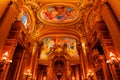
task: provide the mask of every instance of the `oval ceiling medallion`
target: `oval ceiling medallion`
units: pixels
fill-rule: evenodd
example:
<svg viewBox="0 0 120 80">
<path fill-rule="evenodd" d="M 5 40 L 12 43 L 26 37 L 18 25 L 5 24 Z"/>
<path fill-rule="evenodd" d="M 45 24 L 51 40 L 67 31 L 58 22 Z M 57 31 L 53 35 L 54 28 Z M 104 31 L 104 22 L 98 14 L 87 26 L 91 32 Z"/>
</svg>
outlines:
<svg viewBox="0 0 120 80">
<path fill-rule="evenodd" d="M 42 9 L 38 11 L 38 18 L 42 21 L 48 23 L 57 23 L 55 24 L 64 23 L 69 23 L 73 22 L 78 19 L 79 13 L 81 12 L 78 12 L 77 7 L 74 6 L 70 4 L 58 3 L 51 3 L 53 4 L 48 4 L 40 8 Z"/>
</svg>

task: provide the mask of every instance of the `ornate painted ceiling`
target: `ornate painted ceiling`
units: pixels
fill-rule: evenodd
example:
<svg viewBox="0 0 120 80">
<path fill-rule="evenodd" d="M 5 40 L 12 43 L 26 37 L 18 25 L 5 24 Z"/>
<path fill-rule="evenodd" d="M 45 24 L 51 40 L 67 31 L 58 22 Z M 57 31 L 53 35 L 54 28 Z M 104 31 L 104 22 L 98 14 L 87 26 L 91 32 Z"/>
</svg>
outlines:
<svg viewBox="0 0 120 80">
<path fill-rule="evenodd" d="M 42 6 L 40 11 L 38 11 L 38 16 L 39 20 L 43 22 L 44 24 L 44 22 L 48 23 L 52 23 L 55 24 L 56 22 L 56 24 L 71 23 L 75 22 L 75 20 L 79 18 L 80 20 L 79 16 L 83 15 L 78 11 L 77 7 L 74 6 L 70 4 L 64 3 L 51 3 L 46 5 L 44 5 L 43 8 Z"/>
<path fill-rule="evenodd" d="M 80 42 L 82 36 L 86 35 L 85 34 L 84 22 L 83 21 L 86 10 L 89 9 L 90 6 L 92 2 L 91 0 L 18 0 L 20 1 L 15 1 L 19 8 L 19 13 L 17 19 L 22 21 L 28 31 L 29 32 L 31 41 L 33 41 L 41 43 L 41 42 L 43 43 L 40 57 L 44 59 L 50 54 L 52 50 L 62 50 L 65 45 L 67 46 L 66 50 L 69 54 L 71 57 L 78 56 L 77 46 L 76 44 Z M 57 45 L 61 46 L 58 49 Z"/>
<path fill-rule="evenodd" d="M 73 57 L 75 60 L 78 56 L 79 59 L 78 54 L 77 45 L 77 41 L 74 39 L 70 37 L 64 36 L 60 36 L 62 37 L 47 37 L 41 40 L 43 41 L 39 42 L 42 44 L 41 48 L 40 52 L 41 51 L 40 55 L 40 59 L 48 59 L 48 56 L 52 54 L 54 51 L 54 54 L 57 50 L 57 54 L 59 51 L 59 53 L 63 52 L 62 53 L 66 51 L 67 54 L 71 56 L 69 57 Z"/>
<path fill-rule="evenodd" d="M 64 26 L 62 27 L 68 26 L 66 27 L 71 26 L 78 26 L 74 28 L 79 28 L 78 31 L 80 31 L 85 32 L 81 30 L 83 30 L 83 19 L 82 19 L 86 8 L 90 8 L 87 6 L 89 5 L 93 2 L 90 0 L 22 0 L 16 1 L 18 0 L 12 0 L 15 1 L 19 8 L 20 13 L 19 14 L 17 18 L 20 19 L 21 17 L 22 22 L 25 24 L 26 28 L 29 32 L 34 34 L 35 31 L 35 35 L 36 34 L 40 32 L 39 30 L 43 29 L 44 25 L 45 27 L 52 26 Z"/>
</svg>

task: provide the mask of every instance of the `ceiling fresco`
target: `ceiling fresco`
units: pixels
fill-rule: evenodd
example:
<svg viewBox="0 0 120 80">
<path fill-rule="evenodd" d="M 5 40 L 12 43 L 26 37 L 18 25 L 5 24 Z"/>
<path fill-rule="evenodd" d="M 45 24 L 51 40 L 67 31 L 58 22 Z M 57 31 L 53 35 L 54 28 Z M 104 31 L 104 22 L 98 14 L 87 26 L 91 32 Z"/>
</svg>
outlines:
<svg viewBox="0 0 120 80">
<path fill-rule="evenodd" d="M 30 37 L 32 37 L 35 41 L 39 39 L 39 37 L 44 37 L 46 33 L 50 36 L 53 35 L 53 36 L 51 37 L 44 38 L 41 42 L 43 43 L 40 50 L 40 59 L 48 59 L 48 56 L 59 46 L 62 48 L 60 49 L 66 48 L 66 52 L 72 57 L 78 55 L 77 46 L 77 42 L 73 37 L 73 36 L 78 37 L 78 36 L 80 37 L 84 31 L 84 27 L 80 25 L 83 25 L 83 11 L 87 10 L 85 8 L 85 6 L 88 4 L 82 5 L 80 4 L 82 3 L 64 3 L 66 2 L 56 3 L 57 2 L 52 3 L 48 2 L 49 3 L 39 3 L 32 1 L 27 1 L 25 7 L 25 12 L 22 17 L 21 20 L 24 24 L 25 25 L 27 25 L 27 23 L 34 23 L 34 25 L 32 25 L 33 28 L 34 26 L 34 31 Z M 61 37 L 52 37 L 55 36 L 57 36 L 55 35 L 60 35 Z M 67 37 L 67 36 L 71 36 L 72 37 Z M 28 26 L 30 27 L 32 26 L 30 25 Z M 30 19 L 31 21 L 28 20 Z M 27 28 L 29 29 L 31 28 Z"/>
<path fill-rule="evenodd" d="M 59 3 L 60 4 L 57 3 L 53 3 L 55 4 L 50 4 L 43 6 L 41 10 L 38 12 L 39 18 L 40 20 L 52 23 L 65 23 L 72 22 L 78 18 L 78 13 L 79 13 L 76 8 L 75 6 L 69 4 L 65 4 Z"/>
<path fill-rule="evenodd" d="M 54 51 L 59 47 L 62 49 L 66 50 L 67 54 L 68 54 L 72 57 L 78 55 L 78 52 L 76 46 L 77 41 L 74 39 L 70 37 L 63 36 L 59 37 L 54 37 L 56 38 L 49 37 L 45 38 L 41 41 L 42 45 L 40 52 L 41 51 L 40 59 L 47 59 L 49 54 L 50 54 Z"/>
<path fill-rule="evenodd" d="M 21 20 L 25 27 L 26 28 L 27 28 L 28 18 L 27 14 L 28 13 L 24 12 L 20 20 Z"/>
</svg>

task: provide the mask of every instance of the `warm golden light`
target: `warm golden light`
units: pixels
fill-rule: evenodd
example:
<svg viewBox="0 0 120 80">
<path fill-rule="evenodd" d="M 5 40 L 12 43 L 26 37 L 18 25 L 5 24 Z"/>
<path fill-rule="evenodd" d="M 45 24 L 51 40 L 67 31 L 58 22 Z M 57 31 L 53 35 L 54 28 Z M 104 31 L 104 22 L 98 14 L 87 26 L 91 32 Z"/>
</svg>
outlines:
<svg viewBox="0 0 120 80">
<path fill-rule="evenodd" d="M 43 80 L 47 80 L 46 75 L 45 77 L 44 75 Z"/>
<path fill-rule="evenodd" d="M 2 59 L 4 62 L 7 58 L 3 56 Z"/>
<path fill-rule="evenodd" d="M 75 76 L 72 76 L 72 80 L 75 80 Z"/>
<path fill-rule="evenodd" d="M 82 47 L 85 47 L 85 45 L 86 44 L 82 43 Z"/>
<path fill-rule="evenodd" d="M 9 59 L 8 56 L 8 51 L 6 51 L 3 55 L 1 62 L 4 64 L 7 64 L 12 62 L 13 61 Z"/>
<path fill-rule="evenodd" d="M 120 60 L 120 58 L 119 58 L 114 54 L 111 52 L 110 51 L 109 60 L 106 61 L 107 63 L 116 65 L 117 66 L 119 64 Z"/>
<path fill-rule="evenodd" d="M 5 56 L 7 57 L 8 55 L 8 51 L 6 51 L 4 55 Z"/>
<path fill-rule="evenodd" d="M 87 75 L 87 77 L 93 77 L 94 75 L 94 73 L 90 70 L 92 69 L 89 69 Z"/>
<path fill-rule="evenodd" d="M 7 60 L 8 55 L 8 51 L 6 51 L 3 55 L 2 60 L 5 61 Z"/>
<path fill-rule="evenodd" d="M 26 77 L 26 80 L 28 80 L 28 79 L 33 77 L 32 76 L 30 69 L 28 69 L 24 74 L 23 72 L 25 79 Z"/>
<path fill-rule="evenodd" d="M 33 75 L 29 72 L 31 72 L 29 68 L 26 73 L 23 74 L 28 75 Z"/>
</svg>

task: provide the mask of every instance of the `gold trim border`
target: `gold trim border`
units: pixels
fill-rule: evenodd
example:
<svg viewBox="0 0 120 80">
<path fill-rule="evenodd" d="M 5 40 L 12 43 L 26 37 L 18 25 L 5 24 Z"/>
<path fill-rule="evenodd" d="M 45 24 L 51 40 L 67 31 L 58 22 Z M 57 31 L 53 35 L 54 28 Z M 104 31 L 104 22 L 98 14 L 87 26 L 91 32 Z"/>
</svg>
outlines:
<svg viewBox="0 0 120 80">
<path fill-rule="evenodd" d="M 82 12 L 80 12 L 79 8 L 78 8 L 74 5 L 66 3 L 48 3 L 50 4 L 46 4 L 39 9 L 37 13 L 37 16 L 40 21 L 47 25 L 49 25 L 56 26 L 54 25 L 61 26 L 65 26 L 72 25 L 78 22 L 82 17 Z M 42 10 L 48 6 L 50 6 L 51 5 L 62 5 L 69 6 L 73 8 L 74 8 L 77 13 L 77 15 L 78 15 L 76 19 L 68 22 L 50 22 L 41 18 L 40 13 Z"/>
</svg>

